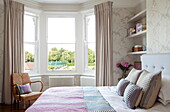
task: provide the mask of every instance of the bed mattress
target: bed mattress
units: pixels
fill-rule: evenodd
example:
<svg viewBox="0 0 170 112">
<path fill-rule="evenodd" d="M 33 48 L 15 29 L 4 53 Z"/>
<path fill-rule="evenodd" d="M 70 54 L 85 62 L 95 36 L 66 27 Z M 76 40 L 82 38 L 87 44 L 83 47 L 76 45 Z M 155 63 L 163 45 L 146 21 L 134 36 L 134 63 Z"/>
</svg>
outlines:
<svg viewBox="0 0 170 112">
<path fill-rule="evenodd" d="M 123 101 L 123 97 L 117 95 L 115 86 L 111 86 L 113 87 L 56 87 L 47 89 L 37 100 L 33 105 L 26 110 L 26 112 L 170 112 L 170 105 L 165 106 L 158 102 L 155 103 L 154 107 L 151 108 L 146 110 L 147 109 L 139 109 L 141 108 L 133 109 L 129 109 Z"/>
</svg>

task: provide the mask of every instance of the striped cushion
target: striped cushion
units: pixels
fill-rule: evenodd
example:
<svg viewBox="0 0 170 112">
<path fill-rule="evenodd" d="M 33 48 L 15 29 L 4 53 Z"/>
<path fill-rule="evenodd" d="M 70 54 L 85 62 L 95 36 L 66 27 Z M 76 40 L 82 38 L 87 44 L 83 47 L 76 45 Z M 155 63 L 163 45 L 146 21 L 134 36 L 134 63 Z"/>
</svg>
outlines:
<svg viewBox="0 0 170 112">
<path fill-rule="evenodd" d="M 137 81 L 142 71 L 143 70 L 137 70 L 134 68 L 133 68 L 125 79 L 128 80 L 132 83 L 136 84 Z"/>
<path fill-rule="evenodd" d="M 125 90 L 127 86 L 130 82 L 124 79 L 122 79 L 118 82 L 117 87 L 117 91 L 118 95 L 123 96 Z"/>
<path fill-rule="evenodd" d="M 124 100 L 126 104 L 129 108 L 133 108 L 132 109 L 137 107 L 139 105 L 142 95 L 142 88 L 138 86 L 133 84 L 134 83 L 130 83 L 126 88 L 124 94 Z"/>
<path fill-rule="evenodd" d="M 32 91 L 30 87 L 30 84 L 28 83 L 24 85 L 17 85 L 17 87 L 21 95 L 22 94 L 31 93 Z"/>
<path fill-rule="evenodd" d="M 139 78 L 137 82 L 137 85 L 143 88 L 143 92 L 144 92 L 142 99 L 140 103 L 140 107 L 145 108 L 149 108 L 153 106 L 157 98 L 161 85 L 161 72 L 157 73 L 152 73 L 145 71 L 143 71 Z"/>
</svg>

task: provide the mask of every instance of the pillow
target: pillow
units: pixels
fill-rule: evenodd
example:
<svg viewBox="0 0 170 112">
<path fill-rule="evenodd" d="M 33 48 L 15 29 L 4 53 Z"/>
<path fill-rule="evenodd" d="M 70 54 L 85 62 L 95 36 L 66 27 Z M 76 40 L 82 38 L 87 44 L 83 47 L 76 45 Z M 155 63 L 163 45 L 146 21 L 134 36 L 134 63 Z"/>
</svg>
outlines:
<svg viewBox="0 0 170 112">
<path fill-rule="evenodd" d="M 158 96 L 159 96 L 158 102 L 159 100 L 162 104 L 167 105 L 169 102 L 170 104 L 170 75 L 163 75 L 162 78 L 162 83 L 160 91 Z"/>
<path fill-rule="evenodd" d="M 170 103 L 170 100 L 167 100 L 159 98 L 158 101 L 162 103 L 162 104 L 166 106 L 166 105 Z"/>
<path fill-rule="evenodd" d="M 20 94 L 24 94 L 32 92 L 31 88 L 29 83 L 28 83 L 24 85 L 17 85 L 18 91 L 19 89 Z"/>
<path fill-rule="evenodd" d="M 126 80 L 130 81 L 132 83 L 136 84 L 137 81 L 142 71 L 143 70 L 137 70 L 134 68 L 133 68 L 125 79 Z"/>
<path fill-rule="evenodd" d="M 122 79 L 118 82 L 117 87 L 117 92 L 119 96 L 123 96 L 125 90 L 127 86 L 130 82 L 130 81 L 123 79 Z"/>
<path fill-rule="evenodd" d="M 145 71 L 143 71 L 140 76 L 138 80 L 136 85 L 138 85 L 138 86 L 143 88 L 143 96 L 140 103 L 140 107 L 148 109 L 146 108 L 148 108 L 152 107 L 154 104 L 157 98 L 161 85 L 161 72 L 157 73 L 152 73 Z"/>
<path fill-rule="evenodd" d="M 139 104 L 142 97 L 142 88 L 138 86 L 133 84 L 134 83 L 130 83 L 126 88 L 124 94 L 124 100 L 127 106 L 132 109 L 136 108 Z"/>
</svg>

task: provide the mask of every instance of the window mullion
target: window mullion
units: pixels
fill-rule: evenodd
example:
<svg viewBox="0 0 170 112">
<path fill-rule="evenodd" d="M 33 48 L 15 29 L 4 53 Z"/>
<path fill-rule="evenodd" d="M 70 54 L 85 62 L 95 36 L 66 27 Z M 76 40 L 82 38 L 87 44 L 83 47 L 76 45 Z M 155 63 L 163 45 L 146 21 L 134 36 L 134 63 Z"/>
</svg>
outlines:
<svg viewBox="0 0 170 112">
<path fill-rule="evenodd" d="M 85 70 L 86 72 L 93 71 L 94 71 L 95 67 L 95 41 L 94 43 L 95 37 L 95 32 L 91 32 L 96 29 L 91 29 L 95 27 L 94 19 L 94 15 L 93 14 L 91 15 L 86 15 L 85 18 Z"/>
</svg>

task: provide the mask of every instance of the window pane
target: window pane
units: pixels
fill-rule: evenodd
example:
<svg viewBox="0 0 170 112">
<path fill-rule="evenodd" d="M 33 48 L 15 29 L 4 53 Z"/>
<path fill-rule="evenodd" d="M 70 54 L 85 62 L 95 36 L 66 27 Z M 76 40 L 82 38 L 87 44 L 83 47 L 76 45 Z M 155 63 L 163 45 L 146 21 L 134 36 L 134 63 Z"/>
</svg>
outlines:
<svg viewBox="0 0 170 112">
<path fill-rule="evenodd" d="M 48 43 L 75 43 L 75 18 L 48 18 Z"/>
<path fill-rule="evenodd" d="M 75 44 L 49 44 L 48 47 L 48 70 L 74 70 L 75 68 Z"/>
<path fill-rule="evenodd" d="M 35 64 L 35 59 L 34 61 L 35 57 L 34 59 L 35 55 L 35 45 L 29 44 L 25 44 L 24 46 L 25 60 L 25 72 L 32 72 L 34 70 Z"/>
<path fill-rule="evenodd" d="M 86 31 L 87 37 L 86 37 L 88 42 L 95 42 L 95 16 L 93 15 L 89 16 L 87 16 L 86 19 L 86 23 L 87 27 L 86 25 Z"/>
<path fill-rule="evenodd" d="M 25 15 L 24 16 L 24 42 L 35 42 L 35 38 L 36 24 L 36 17 Z"/>
<path fill-rule="evenodd" d="M 88 68 L 91 70 L 95 70 L 95 43 L 92 43 L 88 44 Z"/>
</svg>

